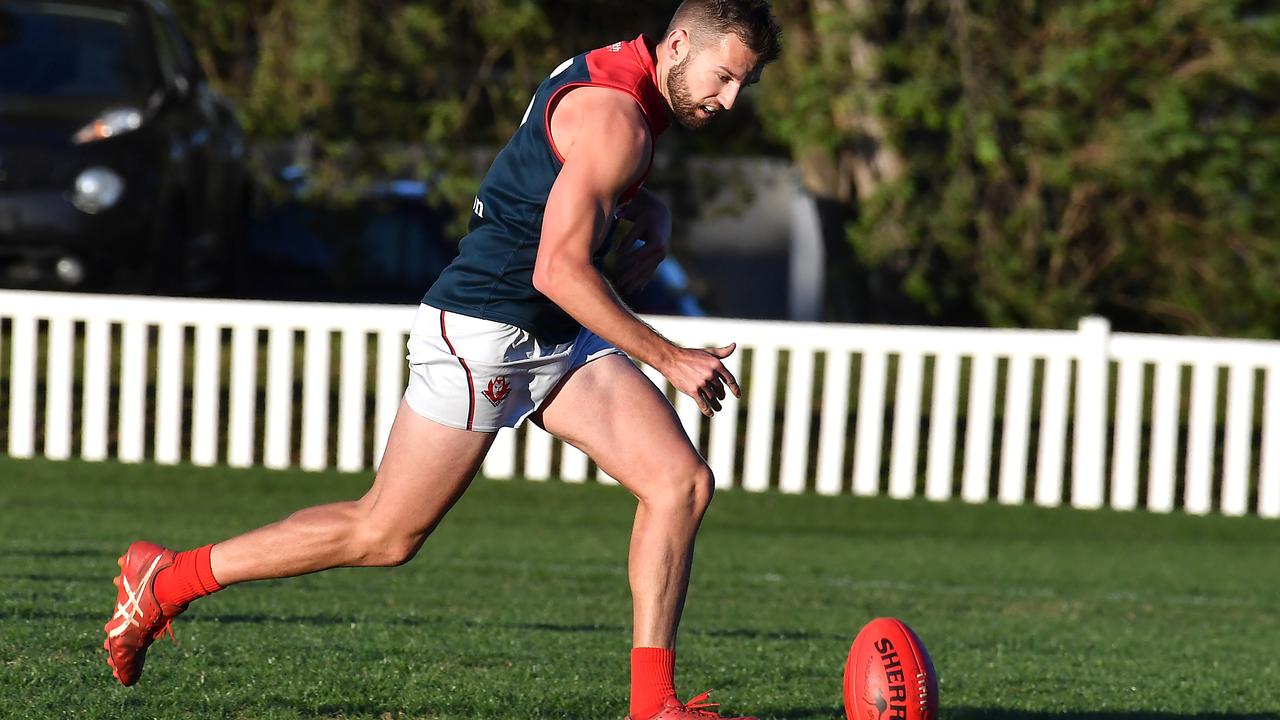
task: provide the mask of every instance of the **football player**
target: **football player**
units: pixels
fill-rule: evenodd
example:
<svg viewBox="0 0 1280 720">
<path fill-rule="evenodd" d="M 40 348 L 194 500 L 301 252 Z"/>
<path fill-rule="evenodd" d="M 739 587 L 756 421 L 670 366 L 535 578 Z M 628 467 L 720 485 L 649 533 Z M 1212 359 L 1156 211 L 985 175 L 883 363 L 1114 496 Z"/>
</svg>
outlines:
<svg viewBox="0 0 1280 720">
<path fill-rule="evenodd" d="M 665 255 L 671 228 L 671 212 L 644 187 L 660 137 L 673 119 L 688 128 L 703 128 L 738 104 L 742 92 L 779 53 L 779 28 L 765 0 L 687 0 L 679 6 L 663 38 L 638 37 L 576 56 L 560 65 L 536 90 L 520 126 L 496 158 L 480 187 L 459 255 L 425 294 L 408 342 L 409 381 L 372 487 L 361 499 L 302 509 L 280 521 L 218 543 L 178 553 L 144 541 L 133 542 L 120 560 L 116 611 L 106 626 L 108 662 L 123 685 L 138 682 L 148 647 L 192 601 L 236 583 L 294 576 L 337 567 L 402 565 L 411 559 L 475 476 L 497 430 L 530 420 L 583 451 L 638 499 L 628 558 L 634 612 L 630 720 L 718 717 L 704 694 L 684 703 L 677 699 L 673 682 L 677 630 L 688 587 L 695 536 L 713 493 L 712 473 L 687 436 L 668 401 L 627 356 L 651 365 L 711 417 L 727 392 L 740 392 L 735 379 L 722 363 L 735 347 L 683 348 L 661 336 L 628 309 L 600 270 L 615 224 L 622 218 L 633 224 L 617 248 L 623 268 L 615 282 L 623 292 L 643 286 Z"/>
</svg>

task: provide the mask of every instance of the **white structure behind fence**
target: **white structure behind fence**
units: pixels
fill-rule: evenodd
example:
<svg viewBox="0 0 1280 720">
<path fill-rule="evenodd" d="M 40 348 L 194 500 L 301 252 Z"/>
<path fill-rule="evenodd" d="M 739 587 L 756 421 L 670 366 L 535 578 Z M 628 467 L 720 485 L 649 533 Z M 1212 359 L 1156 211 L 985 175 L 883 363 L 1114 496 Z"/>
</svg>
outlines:
<svg viewBox="0 0 1280 720">
<path fill-rule="evenodd" d="M 1076 331 L 985 330 L 788 323 L 653 317 L 655 327 L 680 344 L 740 344 L 726 363 L 744 385 L 741 401 L 730 397 L 714 420 L 703 419 L 691 398 L 674 396 L 677 415 L 716 473 L 718 486 L 762 490 L 950 499 L 1129 509 L 1280 516 L 1280 343 L 1111 333 L 1105 319 L 1086 318 Z M 405 341 L 415 307 L 172 299 L 0 291 L 0 378 L 0 428 L 10 456 L 158 462 L 357 471 L 377 464 L 405 384 Z M 483 468 L 488 476 L 610 482 L 580 452 L 532 428 L 501 432 Z M 645 368 L 660 388 L 672 392 L 661 376 Z"/>
</svg>

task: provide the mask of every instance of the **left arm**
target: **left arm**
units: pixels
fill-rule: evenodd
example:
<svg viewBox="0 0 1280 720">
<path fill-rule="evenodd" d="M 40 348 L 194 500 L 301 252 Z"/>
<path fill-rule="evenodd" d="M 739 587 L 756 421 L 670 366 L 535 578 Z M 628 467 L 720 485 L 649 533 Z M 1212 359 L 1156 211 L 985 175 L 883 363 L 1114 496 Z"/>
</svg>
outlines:
<svg viewBox="0 0 1280 720">
<path fill-rule="evenodd" d="M 633 223 L 618 250 L 621 268 L 614 283 L 623 294 L 637 293 L 647 285 L 658 266 L 667 255 L 672 226 L 671 212 L 655 194 L 642 187 L 623 212 L 622 218 Z M 641 244 L 636 246 L 638 240 Z"/>
</svg>

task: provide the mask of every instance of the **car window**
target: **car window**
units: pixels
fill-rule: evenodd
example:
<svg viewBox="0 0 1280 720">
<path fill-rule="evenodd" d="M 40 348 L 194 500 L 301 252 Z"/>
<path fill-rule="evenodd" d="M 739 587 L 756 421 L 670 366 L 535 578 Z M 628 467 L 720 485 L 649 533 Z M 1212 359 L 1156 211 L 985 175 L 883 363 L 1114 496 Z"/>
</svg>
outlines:
<svg viewBox="0 0 1280 720">
<path fill-rule="evenodd" d="M 165 35 L 175 58 L 176 66 L 183 75 L 193 82 L 203 78 L 198 64 L 195 58 L 193 50 L 173 17 L 167 15 L 162 18 L 165 31 Z"/>
<path fill-rule="evenodd" d="M 22 68 L 22 72 L 0 72 L 0 94 L 23 97 L 140 99 L 149 94 L 155 83 L 154 68 L 138 39 L 143 35 L 138 15 L 127 8 L 86 3 L 7 0 L 0 8 L 0 68 Z"/>
<path fill-rule="evenodd" d="M 155 43 L 156 56 L 167 85 L 173 85 L 175 80 L 179 77 L 190 77 L 183 71 L 174 42 L 167 29 L 157 16 L 148 12 L 148 25 Z"/>
</svg>

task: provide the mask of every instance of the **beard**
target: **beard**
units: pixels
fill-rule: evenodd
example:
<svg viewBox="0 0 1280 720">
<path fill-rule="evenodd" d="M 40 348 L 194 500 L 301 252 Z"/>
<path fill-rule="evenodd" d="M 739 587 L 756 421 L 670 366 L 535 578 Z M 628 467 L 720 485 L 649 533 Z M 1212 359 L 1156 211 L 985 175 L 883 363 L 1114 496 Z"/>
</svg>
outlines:
<svg viewBox="0 0 1280 720">
<path fill-rule="evenodd" d="M 674 117 L 683 127 L 696 130 L 706 126 L 713 116 L 699 116 L 699 105 L 693 99 L 688 87 L 687 79 L 688 61 L 692 58 L 692 53 L 669 70 L 667 80 L 668 97 L 670 98 Z"/>
</svg>

